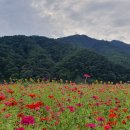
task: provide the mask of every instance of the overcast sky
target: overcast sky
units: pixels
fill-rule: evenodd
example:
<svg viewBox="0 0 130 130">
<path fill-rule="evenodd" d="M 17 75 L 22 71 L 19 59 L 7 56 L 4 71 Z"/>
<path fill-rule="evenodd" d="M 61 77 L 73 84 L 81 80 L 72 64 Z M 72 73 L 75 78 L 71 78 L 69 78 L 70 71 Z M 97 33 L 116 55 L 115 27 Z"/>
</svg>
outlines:
<svg viewBox="0 0 130 130">
<path fill-rule="evenodd" d="M 99 39 L 111 40 L 115 39 L 116 40 L 120 40 L 125 42 L 130 43 L 130 0 L 0 0 L 0 36 L 9 35 L 16 35 L 20 34 L 25 35 L 39 35 L 51 37 L 61 37 L 69 35 L 78 34 L 83 34 Z"/>
</svg>

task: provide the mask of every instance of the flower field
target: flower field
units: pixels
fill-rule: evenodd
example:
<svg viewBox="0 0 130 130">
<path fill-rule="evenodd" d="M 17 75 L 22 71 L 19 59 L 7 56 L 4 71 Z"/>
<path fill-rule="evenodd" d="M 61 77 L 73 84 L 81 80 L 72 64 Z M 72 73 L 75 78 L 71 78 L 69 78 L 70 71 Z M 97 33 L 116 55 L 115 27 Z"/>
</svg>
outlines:
<svg viewBox="0 0 130 130">
<path fill-rule="evenodd" d="M 108 84 L 103 84 L 97 83 L 90 85 L 85 84 L 65 83 L 67 84 L 53 82 L 49 83 L 37 82 L 28 82 L 24 83 L 18 82 L 19 83 L 1 84 L 0 87 L 0 130 L 130 130 L 130 85 L 126 84 L 114 84 L 116 85 Z"/>
</svg>

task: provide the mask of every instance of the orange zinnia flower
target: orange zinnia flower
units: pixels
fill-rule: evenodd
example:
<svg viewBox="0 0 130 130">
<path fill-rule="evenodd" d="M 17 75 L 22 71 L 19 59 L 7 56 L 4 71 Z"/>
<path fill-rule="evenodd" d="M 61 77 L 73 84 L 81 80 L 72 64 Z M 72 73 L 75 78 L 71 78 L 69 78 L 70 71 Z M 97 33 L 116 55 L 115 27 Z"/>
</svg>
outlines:
<svg viewBox="0 0 130 130">
<path fill-rule="evenodd" d="M 51 99 L 53 99 L 55 97 L 52 95 L 47 96 Z"/>
<path fill-rule="evenodd" d="M 126 121 L 124 120 L 122 120 L 122 124 L 126 124 Z"/>
<path fill-rule="evenodd" d="M 49 119 L 50 118 L 44 117 L 39 119 L 42 121 L 48 121 Z"/>
<path fill-rule="evenodd" d="M 107 124 L 111 126 L 114 125 L 118 124 L 117 123 L 117 121 L 108 121 Z"/>
<path fill-rule="evenodd" d="M 128 118 L 126 119 L 130 119 L 130 115 L 126 117 Z"/>
<path fill-rule="evenodd" d="M 125 112 L 129 111 L 128 110 L 128 108 L 123 108 L 122 110 Z"/>
<path fill-rule="evenodd" d="M 20 113 L 16 116 L 19 118 L 25 117 L 24 116 L 24 114 L 22 113 Z"/>
<path fill-rule="evenodd" d="M 114 113 L 110 113 L 109 116 L 109 118 L 118 118 L 118 115 Z"/>
<path fill-rule="evenodd" d="M 47 128 L 43 128 L 42 130 L 47 130 Z"/>
<path fill-rule="evenodd" d="M 36 97 L 36 95 L 32 93 L 28 95 L 32 98 Z"/>
<path fill-rule="evenodd" d="M 114 109 L 110 109 L 109 111 L 110 113 L 114 113 L 116 111 Z"/>
</svg>

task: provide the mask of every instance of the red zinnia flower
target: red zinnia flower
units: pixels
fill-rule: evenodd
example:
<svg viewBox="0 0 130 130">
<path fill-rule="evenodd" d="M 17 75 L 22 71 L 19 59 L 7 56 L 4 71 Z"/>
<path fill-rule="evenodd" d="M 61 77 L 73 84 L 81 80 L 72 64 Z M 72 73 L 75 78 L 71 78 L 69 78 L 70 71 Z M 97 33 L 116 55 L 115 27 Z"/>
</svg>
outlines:
<svg viewBox="0 0 130 130">
<path fill-rule="evenodd" d="M 47 130 L 47 128 L 43 128 L 42 130 Z"/>
<path fill-rule="evenodd" d="M 110 130 L 112 127 L 109 125 L 104 125 L 104 130 Z"/>
<path fill-rule="evenodd" d="M 29 104 L 28 104 L 25 106 L 31 109 L 34 109 L 39 110 L 41 106 L 44 106 L 44 103 L 40 101 L 35 103 Z"/>
<path fill-rule="evenodd" d="M 89 128 L 94 129 L 96 126 L 96 124 L 90 124 L 92 123 L 84 125 Z"/>
<path fill-rule="evenodd" d="M 5 100 L 5 95 L 4 94 L 0 94 L 0 101 Z"/>
<path fill-rule="evenodd" d="M 14 91 L 10 89 L 6 91 L 9 93 L 12 94 L 14 93 Z"/>
</svg>

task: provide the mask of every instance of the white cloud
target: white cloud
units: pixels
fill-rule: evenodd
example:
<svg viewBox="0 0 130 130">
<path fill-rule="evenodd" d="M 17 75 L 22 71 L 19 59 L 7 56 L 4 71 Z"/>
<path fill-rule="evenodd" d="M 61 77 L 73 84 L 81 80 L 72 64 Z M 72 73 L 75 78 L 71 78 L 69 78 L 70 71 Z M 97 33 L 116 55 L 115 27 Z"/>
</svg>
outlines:
<svg viewBox="0 0 130 130">
<path fill-rule="evenodd" d="M 130 0 L 96 0 L 98 1 L 92 0 L 0 0 L 0 26 L 1 30 L 0 35 L 9 35 L 18 34 L 33 35 L 31 34 L 39 35 L 43 35 L 51 37 L 58 37 L 75 34 L 75 33 L 84 34 L 100 39 L 114 40 L 112 39 L 122 40 L 130 44 L 130 23 L 129 25 L 130 17 Z"/>
</svg>

